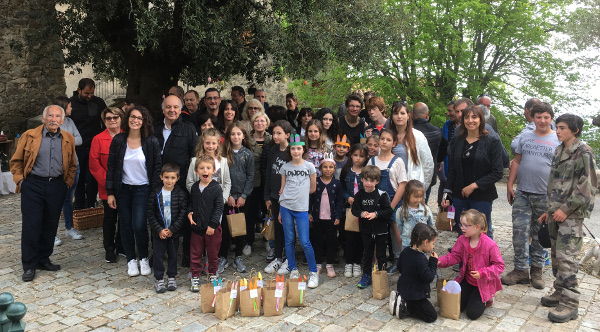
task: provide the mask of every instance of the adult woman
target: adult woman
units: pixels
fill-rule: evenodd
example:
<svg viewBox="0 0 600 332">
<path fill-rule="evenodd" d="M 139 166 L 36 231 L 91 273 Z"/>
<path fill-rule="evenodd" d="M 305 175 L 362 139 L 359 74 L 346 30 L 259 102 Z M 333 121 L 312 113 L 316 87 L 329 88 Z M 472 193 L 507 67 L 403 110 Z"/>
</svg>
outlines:
<svg viewBox="0 0 600 332">
<path fill-rule="evenodd" d="M 326 139 L 326 143 L 330 146 L 333 147 L 337 139 L 337 135 L 340 135 L 339 124 L 335 115 L 331 109 L 327 108 L 322 108 L 316 113 L 315 118 L 321 121 Z"/>
<path fill-rule="evenodd" d="M 117 209 L 119 218 L 119 229 L 122 242 L 128 263 L 128 276 L 149 275 L 151 272 L 148 260 L 148 232 L 146 218 L 146 209 L 151 186 L 159 183 L 159 175 L 161 167 L 161 147 L 157 139 L 153 134 L 152 118 L 148 110 L 141 106 L 137 106 L 128 112 L 122 125 L 123 132 L 114 136 L 110 146 L 107 164 L 106 182 L 107 202 L 112 209 Z M 138 268 L 137 257 L 141 257 L 139 270 Z M 136 246 L 138 251 L 136 257 Z"/>
<path fill-rule="evenodd" d="M 244 108 L 242 116 L 244 120 L 240 121 L 242 125 L 247 132 L 251 132 L 253 130 L 251 120 L 253 115 L 258 112 L 265 112 L 264 108 L 262 103 L 256 99 L 252 99 L 247 102 Z"/>
<path fill-rule="evenodd" d="M 442 207 L 449 207 L 451 200 L 455 209 L 455 215 L 459 217 L 461 212 L 470 209 L 475 209 L 485 214 L 488 224 L 488 230 L 487 234 L 491 239 L 493 233 L 491 216 L 492 202 L 498 197 L 495 185 L 503 176 L 502 151 L 502 145 L 498 137 L 490 134 L 485 128 L 485 119 L 482 109 L 476 106 L 470 106 L 462 111 L 462 124 L 457 135 L 450 143 L 448 160 L 449 164 L 449 172 L 444 191 L 444 199 L 442 199 Z M 462 235 L 462 230 L 457 226 L 458 233 Z"/>
<path fill-rule="evenodd" d="M 105 251 L 105 260 L 109 263 L 114 263 L 118 260 L 116 252 L 123 252 L 120 235 L 116 230 L 117 222 L 117 211 L 108 205 L 108 197 L 106 188 L 107 165 L 110 146 L 114 136 L 121 132 L 121 124 L 124 114 L 121 109 L 113 107 L 108 107 L 102 111 L 101 116 L 103 122 L 106 128 L 103 132 L 95 136 L 92 141 L 91 145 L 89 161 L 90 172 L 98 182 L 98 188 L 99 196 L 103 203 L 104 208 L 103 231 L 103 243 Z"/>
<path fill-rule="evenodd" d="M 197 117 L 197 121 L 195 125 L 199 137 L 205 129 L 214 128 L 218 121 L 217 117 L 216 117 L 212 114 L 208 112 L 206 112 L 201 114 Z"/>
<path fill-rule="evenodd" d="M 230 124 L 232 124 L 238 117 L 238 108 L 236 103 L 231 100 L 223 100 L 219 107 L 217 126 L 222 135 L 224 136 L 226 131 Z"/>
<path fill-rule="evenodd" d="M 299 112 L 298 116 L 299 120 L 298 121 L 298 126 L 294 129 L 296 129 L 296 133 L 300 135 L 303 140 L 306 135 L 307 127 L 308 122 L 311 121 L 314 115 L 312 108 L 302 108 Z"/>
<path fill-rule="evenodd" d="M 287 116 L 287 120 L 294 128 L 298 127 L 299 123 L 298 124 L 298 117 L 299 111 L 297 106 L 298 104 L 298 100 L 297 96 L 293 93 L 289 93 L 285 96 L 286 100 Z"/>
</svg>

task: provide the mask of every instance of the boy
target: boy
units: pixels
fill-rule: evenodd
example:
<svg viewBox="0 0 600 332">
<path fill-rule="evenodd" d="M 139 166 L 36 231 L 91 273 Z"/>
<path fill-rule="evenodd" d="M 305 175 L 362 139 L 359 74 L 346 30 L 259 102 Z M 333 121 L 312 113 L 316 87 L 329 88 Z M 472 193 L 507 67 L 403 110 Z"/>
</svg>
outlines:
<svg viewBox="0 0 600 332">
<path fill-rule="evenodd" d="M 191 272 L 192 276 L 190 288 L 192 292 L 198 292 L 200 288 L 199 281 L 199 276 L 203 266 L 202 257 L 205 250 L 207 255 L 208 265 L 208 271 L 211 281 L 217 277 L 218 259 L 218 254 L 220 247 L 222 230 L 220 226 L 223 208 L 224 208 L 222 188 L 217 181 L 212 179 L 215 169 L 215 163 L 213 157 L 204 155 L 196 159 L 195 170 L 201 180 L 194 183 L 191 188 L 191 211 L 188 215 L 192 230 L 191 237 L 190 252 Z"/>
<path fill-rule="evenodd" d="M 153 235 L 153 264 L 155 280 L 155 289 L 157 293 L 164 293 L 166 290 L 173 291 L 177 289 L 175 278 L 177 274 L 177 254 L 179 242 L 178 233 L 184 225 L 185 215 L 187 208 L 188 201 L 186 192 L 176 184 L 179 178 L 179 168 L 176 164 L 168 163 L 162 167 L 160 177 L 164 186 L 157 186 L 150 194 L 149 199 L 147 216 L 149 225 Z M 168 263 L 167 274 L 168 278 L 166 289 L 164 282 L 164 274 L 165 270 L 163 258 L 166 251 L 168 258 Z"/>
<path fill-rule="evenodd" d="M 347 155 L 350 149 L 350 145 L 345 134 L 340 140 L 340 135 L 337 135 L 337 139 L 334 145 L 335 154 L 334 159 L 336 165 L 336 169 L 334 173 L 334 178 L 339 180 L 340 178 L 341 171 L 348 159 Z"/>
<path fill-rule="evenodd" d="M 551 294 L 541 298 L 541 304 L 548 307 L 554 307 L 548 314 L 549 320 L 553 322 L 566 322 L 577 318 L 580 292 L 577 287 L 578 260 L 576 258 L 581 250 L 583 233 L 582 228 L 584 218 L 589 218 L 594 205 L 596 191 L 598 186 L 595 168 L 595 157 L 591 148 L 578 139 L 583 127 L 583 120 L 578 116 L 571 114 L 564 114 L 556 119 L 556 134 L 562 143 L 557 147 L 553 158 L 548 183 L 546 212 L 539 218 L 539 222 L 548 221 L 548 229 L 551 241 L 551 248 L 552 270 L 556 278 L 554 284 L 555 291 Z"/>
<path fill-rule="evenodd" d="M 385 269 L 386 254 L 386 242 L 388 234 L 388 227 L 394 210 L 390 207 L 390 199 L 387 193 L 376 188 L 381 176 L 381 172 L 377 166 L 371 165 L 366 165 L 361 172 L 361 180 L 363 184 L 363 188 L 355 195 L 351 210 L 353 215 L 359 218 L 359 228 L 363 243 L 364 248 L 363 261 L 363 276 L 357 286 L 359 288 L 365 288 L 372 284 L 371 272 L 372 270 L 372 254 L 375 249 L 379 270 Z"/>
</svg>

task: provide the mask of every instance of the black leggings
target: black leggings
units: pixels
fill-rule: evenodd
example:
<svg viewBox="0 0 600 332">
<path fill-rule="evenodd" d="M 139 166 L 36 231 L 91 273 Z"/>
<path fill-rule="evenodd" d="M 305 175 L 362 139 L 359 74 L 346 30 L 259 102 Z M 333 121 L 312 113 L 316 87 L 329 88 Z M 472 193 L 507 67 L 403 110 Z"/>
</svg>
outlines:
<svg viewBox="0 0 600 332">
<path fill-rule="evenodd" d="M 313 228 L 314 240 L 313 247 L 317 264 L 321 264 L 323 260 L 323 256 L 326 256 L 327 264 L 334 264 L 337 251 L 336 234 L 337 226 L 335 225 L 333 220 L 318 220 L 318 219 L 313 222 Z M 322 254 L 325 247 L 325 255 Z"/>
<path fill-rule="evenodd" d="M 486 304 L 482 302 L 482 301 L 478 287 L 469 284 L 465 277 L 461 283 L 461 311 L 466 309 L 466 314 L 469 319 L 474 320 L 478 319 L 483 313 L 486 307 Z"/>
<path fill-rule="evenodd" d="M 279 202 L 277 198 L 271 198 L 271 209 L 274 223 L 275 227 L 275 258 L 282 260 L 285 241 L 284 233 L 282 224 L 278 220 L 280 208 Z"/>
<path fill-rule="evenodd" d="M 437 317 L 437 313 L 434 307 L 428 299 L 426 298 L 419 300 L 408 300 L 406 301 L 408 313 L 412 316 L 425 322 L 430 323 L 436 321 Z"/>
</svg>

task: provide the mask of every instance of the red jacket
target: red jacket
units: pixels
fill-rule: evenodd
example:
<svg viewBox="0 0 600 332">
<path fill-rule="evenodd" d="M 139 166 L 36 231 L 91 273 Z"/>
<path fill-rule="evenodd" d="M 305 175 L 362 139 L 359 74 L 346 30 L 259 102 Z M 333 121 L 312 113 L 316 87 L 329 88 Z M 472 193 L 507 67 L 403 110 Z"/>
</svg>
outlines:
<svg viewBox="0 0 600 332">
<path fill-rule="evenodd" d="M 112 140 L 107 128 L 104 131 L 94 137 L 91 143 L 89 158 L 89 165 L 90 171 L 98 183 L 98 191 L 100 199 L 107 200 L 106 183 L 107 162 L 108 160 L 109 150 Z"/>
</svg>

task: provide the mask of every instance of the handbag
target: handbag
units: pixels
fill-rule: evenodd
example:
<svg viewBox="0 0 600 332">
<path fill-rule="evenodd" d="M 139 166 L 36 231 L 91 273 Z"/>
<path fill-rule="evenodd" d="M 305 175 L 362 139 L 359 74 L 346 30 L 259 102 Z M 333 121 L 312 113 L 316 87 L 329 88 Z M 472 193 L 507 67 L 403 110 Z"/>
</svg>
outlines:
<svg viewBox="0 0 600 332">
<path fill-rule="evenodd" d="M 232 237 L 246 236 L 246 221 L 244 213 L 240 213 L 238 208 L 238 213 L 235 213 L 235 209 L 229 211 L 230 214 L 226 216 L 231 236 Z"/>
<path fill-rule="evenodd" d="M 352 213 L 351 208 L 347 208 L 345 224 L 344 230 L 354 232 L 359 232 L 359 228 L 358 217 L 354 216 Z"/>
</svg>

